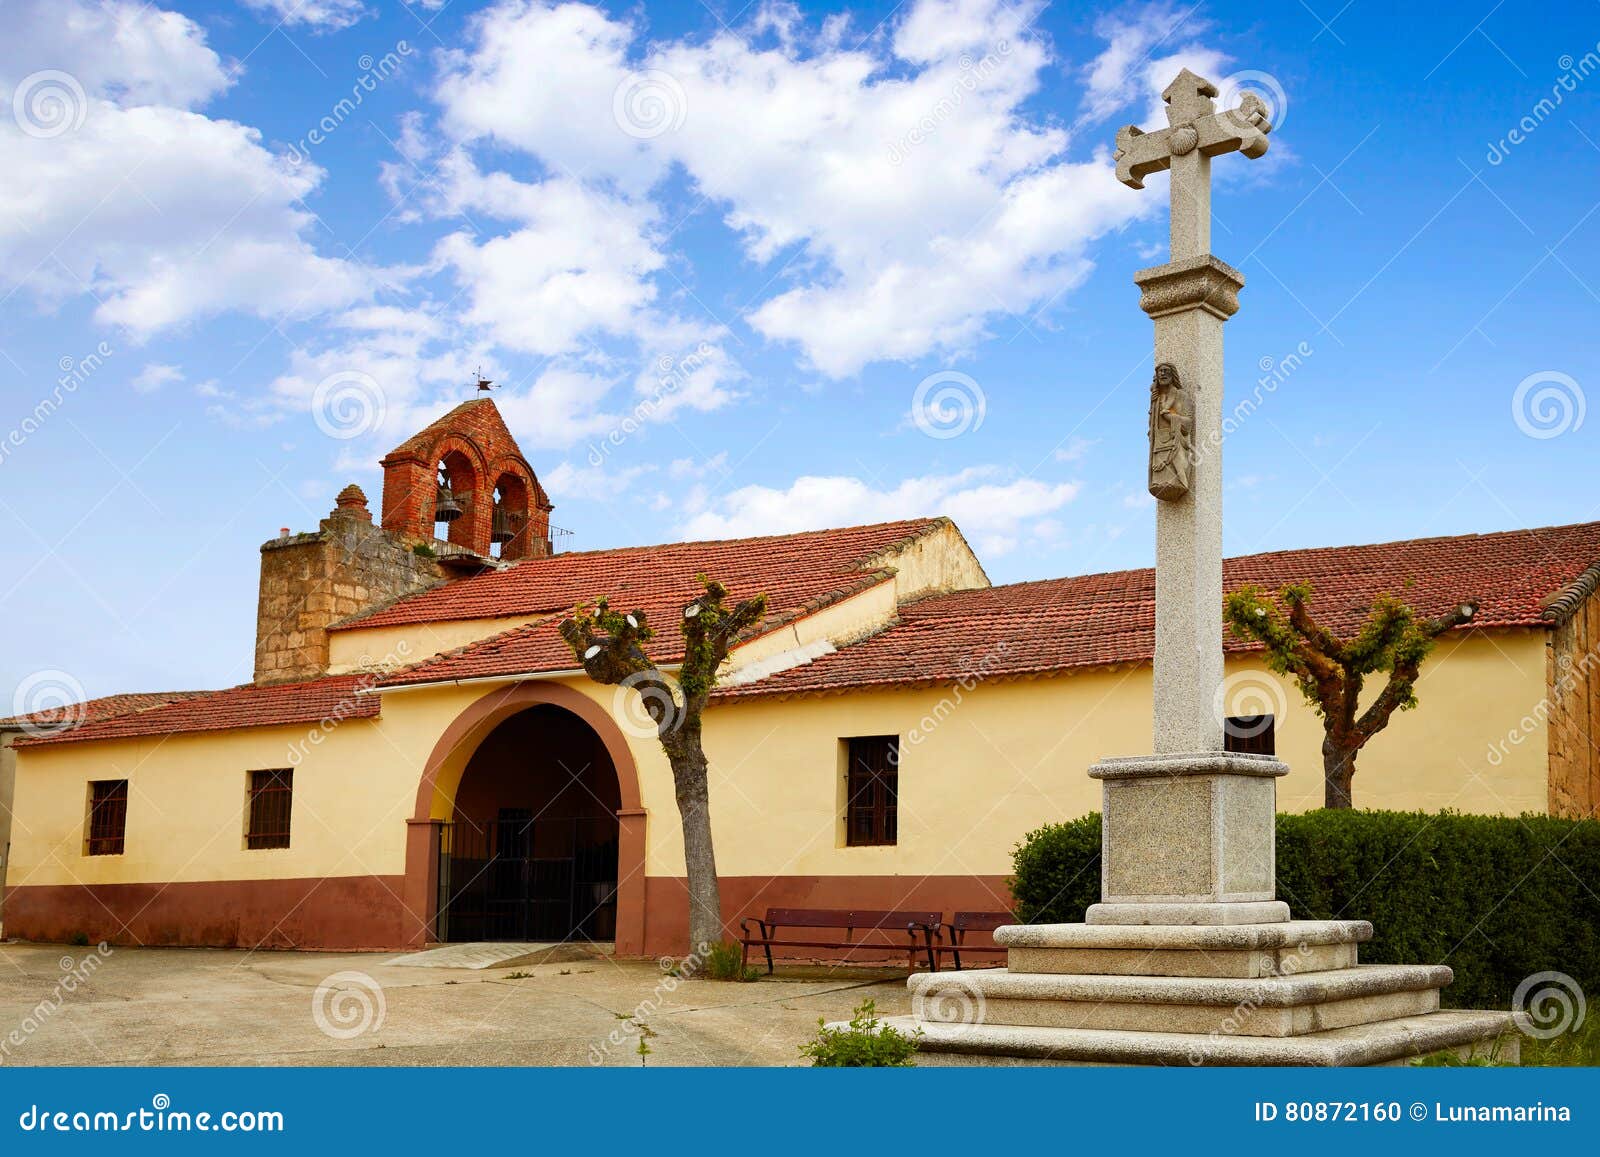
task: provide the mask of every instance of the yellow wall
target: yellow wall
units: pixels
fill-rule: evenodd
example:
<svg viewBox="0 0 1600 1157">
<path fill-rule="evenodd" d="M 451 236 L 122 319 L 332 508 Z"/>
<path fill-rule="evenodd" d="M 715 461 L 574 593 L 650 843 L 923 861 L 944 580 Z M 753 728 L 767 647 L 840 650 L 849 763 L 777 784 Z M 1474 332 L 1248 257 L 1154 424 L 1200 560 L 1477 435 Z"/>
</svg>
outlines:
<svg viewBox="0 0 1600 1157">
<path fill-rule="evenodd" d="M 352 629 L 329 632 L 329 674 L 335 674 L 396 669 L 548 617 L 543 614 L 502 618 L 455 620 L 365 629 Z"/>
<path fill-rule="evenodd" d="M 1149 669 L 1138 667 L 978 685 L 856 692 L 826 697 L 718 703 L 707 718 L 718 867 L 725 875 L 1005 874 L 1013 845 L 1031 828 L 1098 808 L 1099 788 L 1084 772 L 1101 756 L 1138 754 L 1149 747 Z M 403 873 L 406 826 L 426 761 L 444 731 L 473 701 L 496 690 L 491 683 L 386 693 L 380 719 L 351 719 L 329 730 L 300 726 L 19 749 L 10 885 L 243 879 Z M 1543 731 L 1514 746 L 1502 742 L 1544 695 L 1544 635 L 1531 631 L 1477 635 L 1443 645 L 1424 667 L 1418 711 L 1398 715 L 1361 758 L 1355 786 L 1358 806 L 1513 813 L 1545 808 L 1547 748 Z M 870 733 L 901 736 L 899 846 L 892 848 L 843 847 L 840 738 Z M 652 875 L 681 875 L 683 868 L 670 771 L 653 737 L 630 737 L 649 820 L 646 870 Z M 1286 811 L 1321 805 L 1320 725 L 1294 692 L 1282 689 L 1278 749 L 1293 769 L 1278 791 Z M 252 768 L 295 766 L 292 847 L 248 852 L 243 847 L 246 772 Z M 87 781 L 108 778 L 130 779 L 126 855 L 88 858 L 82 852 Z M 1278 685 L 1255 661 L 1229 663 L 1230 691 Z M 468 742 L 447 765 L 433 811 L 442 818 L 472 745 Z M 579 679 L 565 681 L 610 711 L 617 692 Z"/>
</svg>

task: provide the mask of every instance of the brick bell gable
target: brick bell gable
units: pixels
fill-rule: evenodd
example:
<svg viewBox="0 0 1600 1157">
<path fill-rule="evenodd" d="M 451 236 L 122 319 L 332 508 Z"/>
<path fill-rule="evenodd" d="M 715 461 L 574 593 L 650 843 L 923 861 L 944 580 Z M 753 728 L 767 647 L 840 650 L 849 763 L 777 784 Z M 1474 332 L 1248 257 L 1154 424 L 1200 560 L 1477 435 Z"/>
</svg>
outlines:
<svg viewBox="0 0 1600 1157">
<path fill-rule="evenodd" d="M 491 399 L 479 397 L 463 403 L 401 444 L 381 460 L 384 476 L 381 526 L 392 533 L 419 539 L 433 538 L 437 481 L 441 467 L 450 480 L 450 487 L 465 512 L 449 525 L 449 541 L 482 556 L 489 556 L 495 492 L 499 488 L 503 505 L 511 516 L 515 537 L 502 545 L 501 558 L 507 561 L 550 556 L 549 515 L 553 507 Z"/>
</svg>

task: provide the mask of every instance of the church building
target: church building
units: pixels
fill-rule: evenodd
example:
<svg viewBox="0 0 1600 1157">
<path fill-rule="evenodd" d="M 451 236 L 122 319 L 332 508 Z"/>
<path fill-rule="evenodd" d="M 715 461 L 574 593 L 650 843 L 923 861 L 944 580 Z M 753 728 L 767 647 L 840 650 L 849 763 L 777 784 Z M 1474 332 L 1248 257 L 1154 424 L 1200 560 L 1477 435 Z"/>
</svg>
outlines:
<svg viewBox="0 0 1600 1157">
<path fill-rule="evenodd" d="M 380 514 L 352 484 L 317 528 L 262 545 L 254 679 L 241 687 L 136 700 L 136 707 L 2 721 L 9 791 L 4 933 L 21 939 L 276 948 L 407 949 L 437 941 L 594 939 L 626 954 L 682 952 L 688 934 L 682 844 L 670 769 L 635 693 L 589 681 L 556 630 L 573 607 L 600 597 L 672 625 L 709 575 L 739 598 L 766 593 L 768 617 L 734 648 L 705 719 L 715 845 L 727 921 L 772 907 L 1007 909 L 1011 851 L 1029 830 L 1099 808 L 1090 763 L 1149 750 L 1155 579 L 1144 569 L 994 586 L 957 525 L 941 517 L 749 539 L 559 553 L 552 549 L 551 500 L 487 397 L 462 404 L 385 456 Z M 1592 815 L 1600 801 L 1600 760 L 1589 740 L 1599 719 L 1600 523 L 1230 558 L 1225 585 L 1313 582 L 1313 608 L 1335 631 L 1353 630 L 1376 595 L 1392 592 L 1429 616 L 1470 598 L 1480 605 L 1472 625 L 1447 634 L 1423 668 L 1417 710 L 1399 714 L 1360 757 L 1354 792 L 1360 807 Z M 1293 769 L 1277 788 L 1280 809 L 1322 805 L 1321 724 L 1292 685 L 1267 671 L 1258 652 L 1231 641 L 1218 719 L 1250 717 L 1249 741 L 1271 746 Z M 650 647 L 669 670 L 682 637 L 666 628 Z"/>
</svg>

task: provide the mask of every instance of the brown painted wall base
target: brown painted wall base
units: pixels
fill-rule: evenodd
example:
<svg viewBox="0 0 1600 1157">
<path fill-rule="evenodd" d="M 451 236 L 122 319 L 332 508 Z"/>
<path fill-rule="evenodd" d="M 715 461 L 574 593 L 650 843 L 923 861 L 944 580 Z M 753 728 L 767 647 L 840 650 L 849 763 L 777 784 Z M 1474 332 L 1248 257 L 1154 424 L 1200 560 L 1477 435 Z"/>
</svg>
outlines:
<svg viewBox="0 0 1600 1157">
<path fill-rule="evenodd" d="M 366 877 L 158 884 L 30 886 L 11 888 L 6 895 L 6 934 L 25 940 L 67 942 L 80 935 L 118 945 L 236 947 L 258 949 L 391 950 L 422 947 L 421 929 L 404 904 L 404 877 Z M 740 917 L 765 914 L 767 907 L 790 907 L 939 910 L 947 918 L 956 910 L 1006 910 L 1011 903 L 1005 877 L 785 876 L 781 877 L 725 877 L 720 880 L 728 938 L 737 938 Z M 618 941 L 621 954 L 682 955 L 688 951 L 688 894 L 682 878 L 645 878 L 642 949 Z"/>
<path fill-rule="evenodd" d="M 740 918 L 764 915 L 769 907 L 894 910 L 939 910 L 947 921 L 956 910 L 1009 911 L 1013 903 L 1005 876 L 784 876 L 780 877 L 720 877 L 724 924 L 730 941 L 738 938 Z M 688 904 L 686 882 L 681 878 L 649 877 L 645 889 L 645 951 L 647 955 L 681 955 L 688 951 Z M 804 955 L 813 958 L 837 955 L 824 950 L 804 950 Z M 852 959 L 872 959 L 871 952 L 850 953 Z M 813 939 L 829 939 L 826 933 Z"/>
<path fill-rule="evenodd" d="M 256 948 L 389 949 L 405 945 L 411 938 L 403 903 L 403 877 L 369 877 L 148 884 L 25 886 L 9 889 L 6 899 L 6 933 L 25 940 L 67 942 L 82 934 L 92 943 Z"/>
</svg>

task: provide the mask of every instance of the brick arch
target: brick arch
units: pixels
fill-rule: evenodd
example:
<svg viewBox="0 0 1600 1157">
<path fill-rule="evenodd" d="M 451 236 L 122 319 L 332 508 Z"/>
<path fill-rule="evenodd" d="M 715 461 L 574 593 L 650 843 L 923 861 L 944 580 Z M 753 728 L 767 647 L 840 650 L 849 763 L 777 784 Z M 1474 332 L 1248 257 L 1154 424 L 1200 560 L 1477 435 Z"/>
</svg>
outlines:
<svg viewBox="0 0 1600 1157">
<path fill-rule="evenodd" d="M 500 557 L 507 560 L 544 557 L 551 553 L 549 538 L 549 513 L 552 507 L 530 465 L 518 454 L 506 454 L 490 463 L 489 472 L 493 487 L 501 488 L 511 511 L 521 517 L 521 527 L 513 540 L 503 545 Z"/>
<path fill-rule="evenodd" d="M 490 555 L 493 517 L 492 498 L 495 482 L 504 477 L 516 478 L 527 490 L 528 532 L 523 542 L 506 544 L 514 548 L 501 556 L 514 559 L 548 555 L 551 504 L 494 403 L 484 396 L 464 402 L 399 445 L 379 462 L 384 471 L 382 528 L 410 539 L 432 541 L 434 534 L 435 471 L 440 459 L 456 452 L 472 465 L 474 480 L 469 495 L 471 509 L 450 526 L 449 541 L 480 555 Z"/>
<path fill-rule="evenodd" d="M 438 739 L 423 769 L 408 826 L 404 901 L 410 914 L 411 944 L 419 946 L 430 940 L 437 899 L 437 854 L 439 826 L 451 815 L 455 793 L 470 758 L 484 738 L 507 718 L 531 706 L 548 705 L 559 707 L 576 716 L 596 733 L 610 758 L 617 777 L 620 798 L 616 951 L 620 956 L 644 953 L 645 844 L 647 815 L 642 806 L 637 768 L 626 738 L 602 706 L 567 684 L 531 679 L 495 689 L 465 708 Z"/>
</svg>

